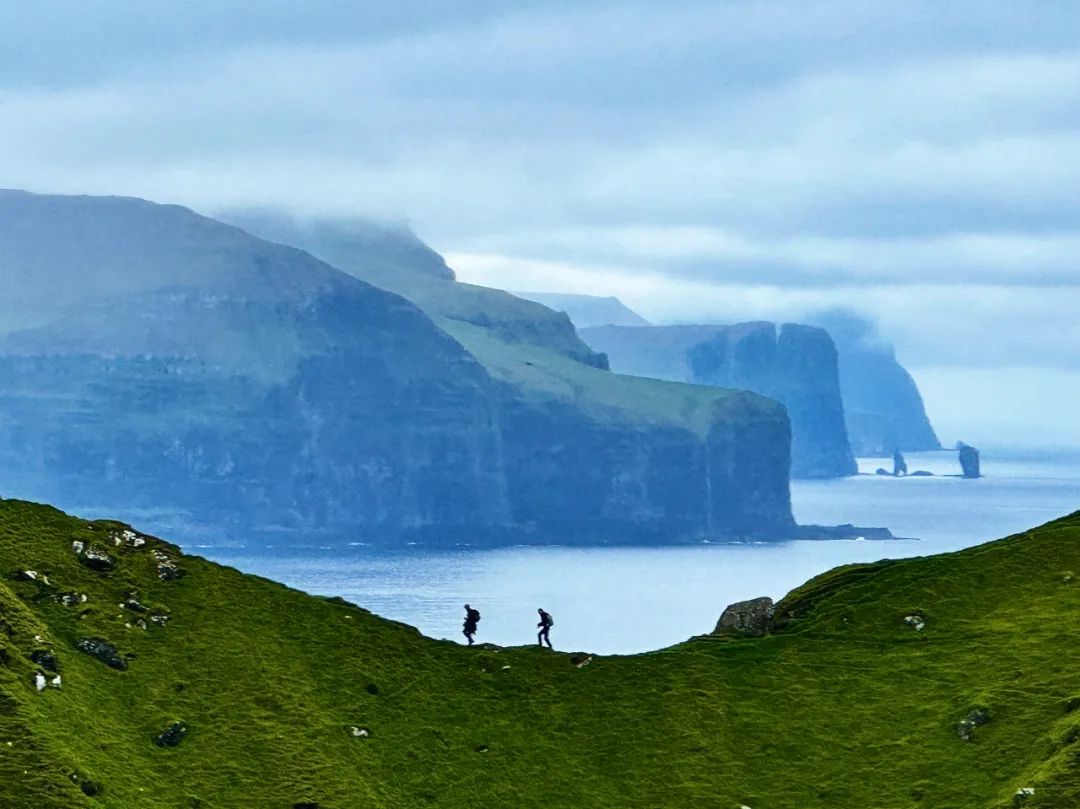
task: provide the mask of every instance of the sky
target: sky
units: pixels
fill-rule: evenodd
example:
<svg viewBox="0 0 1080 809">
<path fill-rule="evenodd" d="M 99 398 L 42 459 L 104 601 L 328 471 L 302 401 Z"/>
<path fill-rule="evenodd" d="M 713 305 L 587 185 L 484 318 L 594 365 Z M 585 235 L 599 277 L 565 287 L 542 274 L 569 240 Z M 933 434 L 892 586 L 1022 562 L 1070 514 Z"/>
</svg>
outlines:
<svg viewBox="0 0 1080 809">
<path fill-rule="evenodd" d="M 301 214 L 355 215 L 407 221 L 468 280 L 503 288 L 615 295 L 656 323 L 794 318 L 841 305 L 872 317 L 923 387 L 932 418 L 946 440 L 1080 446 L 1080 316 L 1080 5 L 1072 2 L 814 2 L 416 2 L 158 0 L 73 2 L 0 0 L 0 186 L 59 193 L 130 194 L 211 211 L 239 205 L 281 206 Z"/>
</svg>

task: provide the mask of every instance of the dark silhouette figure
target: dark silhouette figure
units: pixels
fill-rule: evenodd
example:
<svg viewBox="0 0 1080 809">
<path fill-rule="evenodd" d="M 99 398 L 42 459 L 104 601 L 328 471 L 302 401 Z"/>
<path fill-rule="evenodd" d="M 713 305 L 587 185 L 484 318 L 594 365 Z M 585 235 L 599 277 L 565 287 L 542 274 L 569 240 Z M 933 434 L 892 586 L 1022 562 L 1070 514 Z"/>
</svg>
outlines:
<svg viewBox="0 0 1080 809">
<path fill-rule="evenodd" d="M 474 636 L 477 631 L 477 626 L 481 616 L 478 610 L 471 608 L 469 604 L 465 604 L 464 607 L 466 614 L 463 629 L 463 633 L 467 639 L 469 645 L 473 645 L 474 641 Z"/>
<path fill-rule="evenodd" d="M 550 650 L 552 647 L 549 636 L 549 632 L 554 623 L 552 616 L 541 608 L 538 611 L 540 618 L 540 622 L 536 625 L 541 629 L 538 633 L 538 645 L 543 646 L 545 642 L 547 646 Z"/>
</svg>

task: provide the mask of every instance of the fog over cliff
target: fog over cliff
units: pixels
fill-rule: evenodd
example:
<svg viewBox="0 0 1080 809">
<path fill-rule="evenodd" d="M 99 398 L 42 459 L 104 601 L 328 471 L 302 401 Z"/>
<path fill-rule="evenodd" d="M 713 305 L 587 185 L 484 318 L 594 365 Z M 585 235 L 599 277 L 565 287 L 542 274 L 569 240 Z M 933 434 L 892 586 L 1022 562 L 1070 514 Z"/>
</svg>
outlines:
<svg viewBox="0 0 1080 809">
<path fill-rule="evenodd" d="M 653 4 L 628 0 L 581 5 L 528 2 L 349 4 L 337 0 L 237 2 L 44 2 L 0 6 L 0 185 L 43 192 L 125 194 L 181 202 L 207 212 L 242 205 L 286 206 L 296 212 L 405 219 L 468 281 L 509 289 L 614 295 L 654 324 L 794 320 L 841 305 L 873 318 L 919 384 L 943 441 L 1080 444 L 1080 427 L 1057 402 L 1080 395 L 1080 273 L 1075 265 L 1080 241 L 1080 9 L 1071 2 L 856 3 L 837 0 Z"/>
</svg>

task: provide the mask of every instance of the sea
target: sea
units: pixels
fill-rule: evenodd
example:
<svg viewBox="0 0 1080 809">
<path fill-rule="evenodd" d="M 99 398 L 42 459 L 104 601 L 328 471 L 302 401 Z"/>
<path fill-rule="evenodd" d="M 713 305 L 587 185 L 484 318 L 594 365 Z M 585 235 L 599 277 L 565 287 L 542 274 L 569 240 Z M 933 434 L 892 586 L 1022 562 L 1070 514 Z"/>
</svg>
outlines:
<svg viewBox="0 0 1080 809">
<path fill-rule="evenodd" d="M 387 618 L 407 623 L 429 637 L 460 642 L 464 602 L 482 612 L 477 640 L 502 645 L 534 644 L 538 607 L 555 616 L 551 638 L 557 649 L 607 654 L 628 654 L 660 649 L 712 630 L 726 604 L 759 596 L 779 598 L 812 577 L 839 565 L 952 551 L 1017 533 L 1080 509 L 1080 451 L 983 451 L 981 480 L 962 480 L 956 453 L 948 451 L 907 454 L 908 469 L 932 472 L 934 476 L 897 478 L 874 474 L 878 468 L 892 469 L 891 458 L 862 458 L 859 476 L 825 481 L 795 481 L 792 485 L 793 510 L 799 523 L 886 526 L 900 539 L 887 540 L 799 541 L 684 545 L 668 547 L 510 547 L 494 550 L 468 549 L 436 550 L 413 546 L 389 553 L 362 545 L 268 556 L 256 546 L 189 550 L 313 594 L 339 596 Z"/>
</svg>

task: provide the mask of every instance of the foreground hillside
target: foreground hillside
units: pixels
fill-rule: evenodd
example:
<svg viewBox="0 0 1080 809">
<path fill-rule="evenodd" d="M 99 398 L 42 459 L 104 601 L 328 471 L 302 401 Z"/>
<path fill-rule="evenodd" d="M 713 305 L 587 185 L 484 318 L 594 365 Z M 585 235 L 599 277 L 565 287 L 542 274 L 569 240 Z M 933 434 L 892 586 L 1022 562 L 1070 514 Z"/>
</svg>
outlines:
<svg viewBox="0 0 1080 809">
<path fill-rule="evenodd" d="M 773 634 L 763 638 L 708 637 L 647 655 L 595 659 L 579 668 L 580 657 L 531 648 L 471 649 L 430 639 L 341 602 L 316 598 L 193 557 L 113 523 L 81 521 L 46 507 L 3 500 L 0 510 L 0 807 L 459 807 L 751 807 L 757 809 L 1076 807 L 1080 801 L 1080 648 L 1075 639 L 1080 608 L 1080 515 L 959 554 L 840 569 L 807 584 L 780 603 Z M 917 615 L 921 632 L 904 620 Z M 522 605 L 527 627 L 532 605 Z"/>
</svg>

